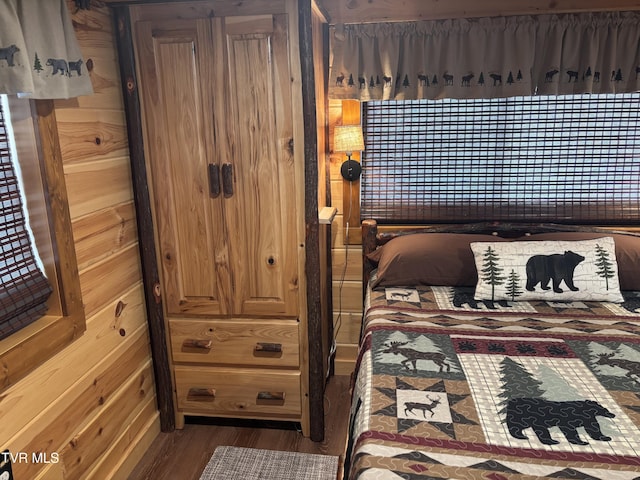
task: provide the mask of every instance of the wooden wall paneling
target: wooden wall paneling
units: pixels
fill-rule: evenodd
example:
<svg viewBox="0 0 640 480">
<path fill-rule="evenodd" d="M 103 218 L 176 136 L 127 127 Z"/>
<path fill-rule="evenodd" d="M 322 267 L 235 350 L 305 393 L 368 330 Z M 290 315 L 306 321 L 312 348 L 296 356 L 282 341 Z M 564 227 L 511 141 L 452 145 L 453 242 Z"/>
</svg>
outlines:
<svg viewBox="0 0 640 480">
<path fill-rule="evenodd" d="M 139 93 L 137 84 L 132 33 L 128 6 L 113 7 L 113 16 L 116 34 L 116 42 L 120 61 L 121 83 L 125 107 L 130 156 L 137 216 L 137 227 L 139 238 L 140 253 L 145 290 L 145 297 L 152 351 L 158 403 L 162 431 L 171 431 L 175 429 L 175 422 L 172 381 L 169 366 L 169 357 L 166 341 L 166 333 L 161 301 L 156 295 L 156 289 L 160 287 L 152 220 L 152 210 L 146 173 L 143 140 Z"/>
<path fill-rule="evenodd" d="M 14 439 L 18 446 L 24 444 L 24 437 L 16 435 L 35 435 L 48 425 L 47 421 L 29 426 L 34 429 L 31 434 L 23 426 L 24 419 L 47 418 L 46 412 L 40 402 L 64 405 L 72 403 L 75 398 L 73 390 L 68 390 L 74 385 L 79 386 L 78 380 L 87 376 L 89 382 L 93 382 L 92 371 L 103 361 L 106 369 L 117 362 L 118 355 L 122 354 L 122 348 L 127 348 L 130 338 L 134 338 L 135 332 L 145 326 L 142 288 L 139 282 L 123 295 L 104 307 L 100 312 L 87 320 L 87 334 L 79 338 L 74 344 L 75 348 L 62 350 L 56 357 L 28 376 L 18 385 L 11 387 L 5 392 L 0 409 L 2 420 L 0 427 L 0 439 Z M 116 316 L 116 310 L 122 310 L 120 316 Z M 118 308 L 119 302 L 127 306 Z M 3 416 L 10 411 L 11 415 Z M 78 422 L 83 419 L 77 416 Z M 81 358 L 81 362 L 76 359 Z"/>
<path fill-rule="evenodd" d="M 341 287 L 334 282 L 333 289 L 333 301 L 335 307 L 341 305 L 342 311 L 355 312 L 362 311 L 362 280 L 345 280 Z M 341 289 L 342 294 L 342 298 L 337 297 Z"/>
<path fill-rule="evenodd" d="M 104 453 L 93 465 L 83 467 L 82 478 L 95 480 L 127 478 L 127 474 L 134 469 L 136 464 L 160 431 L 155 397 L 151 396 L 142 405 L 139 411 L 132 414 L 133 419 L 125 424 L 119 437 L 107 444 L 109 448 Z M 58 463 L 52 463 L 48 464 L 32 478 L 36 480 L 65 480 L 69 478 L 66 464 L 62 458 Z"/>
<path fill-rule="evenodd" d="M 65 166 L 65 174 L 68 190 L 70 215 L 73 220 L 91 213 L 123 203 L 132 201 L 133 195 L 130 176 L 128 155 L 99 161 L 78 162 Z"/>
<path fill-rule="evenodd" d="M 137 234 L 134 201 L 124 203 L 103 209 L 73 220 L 72 225 L 75 242 L 75 247 L 79 270 L 83 270 L 94 263 L 130 245 L 137 242 Z"/>
<path fill-rule="evenodd" d="M 359 186 L 351 185 L 341 177 L 340 168 L 346 158 L 343 152 L 332 152 L 330 156 L 329 173 L 332 202 L 339 207 L 338 213 L 332 225 L 332 275 L 333 281 L 332 290 L 334 327 L 336 340 L 335 367 L 336 374 L 350 374 L 355 365 L 356 353 L 353 347 L 358 345 L 362 313 L 361 290 L 361 273 L 362 266 L 360 242 L 359 213 Z M 346 116 L 343 108 L 344 102 L 340 100 L 329 100 L 329 128 L 332 136 L 333 126 L 351 123 L 360 123 L 360 107 L 358 101 L 348 101 Z M 357 215 L 352 212 L 349 231 L 349 239 L 346 238 L 345 213 L 348 208 L 349 195 L 358 206 Z M 355 227 L 350 226 L 353 220 L 357 222 Z"/>
<path fill-rule="evenodd" d="M 87 315 L 91 316 L 105 305 L 122 295 L 130 286 L 138 281 L 141 276 L 140 264 L 137 244 L 133 244 L 101 261 L 94 264 L 80 272 L 83 298 Z"/>
<path fill-rule="evenodd" d="M 101 457 L 111 444 L 131 422 L 136 418 L 141 406 L 147 404 L 153 397 L 153 371 L 151 367 L 151 359 L 134 374 L 127 381 L 118 391 L 112 400 L 104 405 L 104 412 L 87 425 L 59 452 L 65 475 L 65 480 L 74 480 L 82 478 L 83 474 Z"/>
<path fill-rule="evenodd" d="M 348 249 L 336 249 L 333 255 L 333 280 L 337 281 L 341 279 L 343 274 L 347 280 L 358 280 L 362 278 L 363 271 L 362 266 L 361 251 L 359 246 L 354 246 Z"/>
<path fill-rule="evenodd" d="M 155 399 L 151 399 L 140 411 L 139 415 L 129 424 L 127 428 L 117 440 L 113 442 L 110 449 L 87 476 L 87 479 L 96 480 L 119 478 L 124 478 L 123 472 L 132 472 L 140 460 L 150 448 L 157 436 L 161 433 L 160 428 L 159 415 L 156 404 Z"/>
<path fill-rule="evenodd" d="M 114 110 L 99 110 L 78 108 L 72 109 L 57 110 L 58 131 L 65 167 L 76 162 L 85 162 L 88 157 L 92 160 L 128 156 L 128 148 L 125 130 L 126 119 L 122 111 Z"/>
<path fill-rule="evenodd" d="M 344 23 L 361 23 L 395 21 L 409 21 L 454 18 L 517 15 L 532 15 L 544 13 L 556 13 L 601 11 L 634 10 L 640 9 L 640 2 L 636 0 L 583 0 L 579 1 L 571 0 L 529 0 L 515 2 L 511 0 L 485 0 L 480 2 L 476 0 L 449 0 L 445 2 L 437 0 L 404 0 L 399 8 L 398 1 L 390 0 L 319 0 L 329 16 L 331 24 Z"/>
<path fill-rule="evenodd" d="M 99 373 L 95 376 L 87 376 L 67 391 L 65 401 L 58 401 L 45 410 L 48 425 L 46 432 L 34 435 L 30 440 L 21 450 L 28 452 L 45 452 L 50 455 L 53 449 L 56 453 L 61 453 L 62 447 L 72 441 L 76 434 L 77 425 L 68 419 L 73 418 L 89 418 L 99 412 L 103 407 L 121 388 L 123 384 L 127 383 L 137 371 L 140 364 L 149 362 L 148 348 L 145 344 L 146 332 L 143 326 L 138 328 L 137 332 L 132 332 L 131 338 L 138 341 L 136 345 L 124 344 L 128 349 L 119 348 L 106 357 L 96 369 Z M 18 478 L 34 478 L 43 465 L 35 462 L 14 466 L 14 472 Z M 121 368 L 111 368 L 110 363 L 115 361 L 120 362 Z M 102 447 L 107 447 L 103 442 L 95 442 Z M 22 441 L 28 435 L 21 433 Z M 73 402 L 68 401 L 73 397 Z M 115 358 L 119 353 L 119 359 Z"/>
<path fill-rule="evenodd" d="M 337 327 L 337 334 L 336 339 L 338 344 L 343 346 L 348 344 L 357 345 L 359 342 L 360 328 L 362 313 L 362 311 L 355 311 L 353 312 L 342 312 L 341 319 L 337 317 L 341 314 L 335 313 L 334 316 L 334 323 Z"/>
</svg>

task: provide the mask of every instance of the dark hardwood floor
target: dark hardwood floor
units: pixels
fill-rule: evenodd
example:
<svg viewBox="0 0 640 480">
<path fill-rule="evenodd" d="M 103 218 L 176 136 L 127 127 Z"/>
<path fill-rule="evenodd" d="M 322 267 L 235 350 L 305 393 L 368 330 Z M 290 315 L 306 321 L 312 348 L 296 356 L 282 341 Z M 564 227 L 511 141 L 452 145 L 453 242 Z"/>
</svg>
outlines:
<svg viewBox="0 0 640 480">
<path fill-rule="evenodd" d="M 211 419 L 200 417 L 188 419 L 184 429 L 168 433 L 162 433 L 156 438 L 143 458 L 130 475 L 129 480 L 151 479 L 156 480 L 197 480 L 217 446 L 224 445 L 331 455 L 340 455 L 342 463 L 348 427 L 348 420 L 350 405 L 349 376 L 334 376 L 329 379 L 325 393 L 325 438 L 323 442 L 314 442 L 304 437 L 296 428 L 296 424 L 275 422 L 240 422 L 236 420 Z"/>
</svg>

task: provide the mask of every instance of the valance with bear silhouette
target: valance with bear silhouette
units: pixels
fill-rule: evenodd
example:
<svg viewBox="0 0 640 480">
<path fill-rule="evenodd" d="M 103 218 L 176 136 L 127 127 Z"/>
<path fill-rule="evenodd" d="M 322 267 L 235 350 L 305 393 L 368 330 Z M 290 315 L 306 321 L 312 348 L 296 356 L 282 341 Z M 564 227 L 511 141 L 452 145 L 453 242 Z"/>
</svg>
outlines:
<svg viewBox="0 0 640 480">
<path fill-rule="evenodd" d="M 390 99 L 489 98 L 531 95 L 594 93 L 626 93 L 640 90 L 640 12 L 606 12 L 601 13 L 504 17 L 393 23 L 336 25 L 331 32 L 332 61 L 329 84 L 330 97 L 337 99 L 382 100 Z"/>
<path fill-rule="evenodd" d="M 70 98 L 93 93 L 91 81 L 76 38 L 66 0 L 6 0 L 0 3 L 0 94 L 18 94 L 37 99 L 49 99 Z"/>
</svg>

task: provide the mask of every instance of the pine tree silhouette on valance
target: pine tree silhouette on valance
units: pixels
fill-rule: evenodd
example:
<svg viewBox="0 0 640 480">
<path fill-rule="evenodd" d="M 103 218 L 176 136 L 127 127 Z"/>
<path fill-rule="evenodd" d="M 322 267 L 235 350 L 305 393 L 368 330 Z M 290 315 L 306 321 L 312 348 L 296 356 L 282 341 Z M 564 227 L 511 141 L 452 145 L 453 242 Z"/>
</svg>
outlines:
<svg viewBox="0 0 640 480">
<path fill-rule="evenodd" d="M 640 90 L 640 12 L 605 12 L 577 14 L 503 17 L 376 24 L 338 25 L 332 28 L 331 45 L 333 56 L 330 77 L 330 97 L 340 99 L 378 100 L 385 99 L 489 98 L 542 94 L 610 93 L 634 92 Z"/>
</svg>

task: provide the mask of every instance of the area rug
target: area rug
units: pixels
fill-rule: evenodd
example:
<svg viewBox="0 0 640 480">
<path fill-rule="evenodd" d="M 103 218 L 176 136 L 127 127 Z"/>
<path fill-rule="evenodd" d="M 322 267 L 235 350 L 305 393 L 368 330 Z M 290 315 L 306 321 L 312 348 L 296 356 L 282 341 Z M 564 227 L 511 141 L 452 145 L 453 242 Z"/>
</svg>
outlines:
<svg viewBox="0 0 640 480">
<path fill-rule="evenodd" d="M 338 457 L 316 454 L 299 453 L 226 446 L 221 446 L 216 449 L 199 480 L 235 480 L 298 480 L 302 479 L 325 480 L 336 480 L 338 467 Z"/>
</svg>

